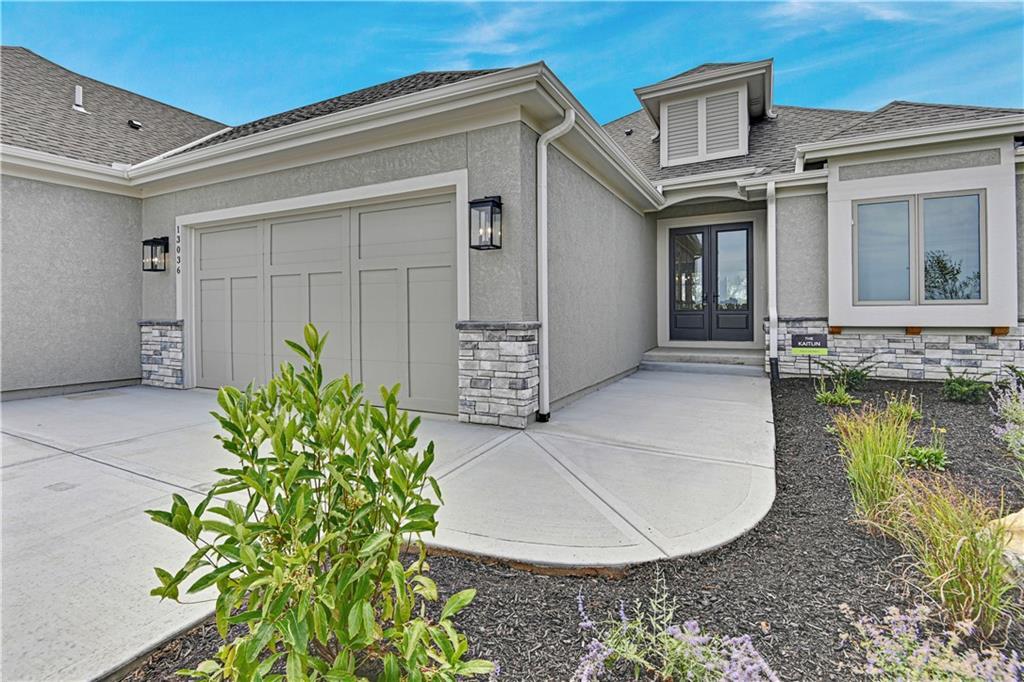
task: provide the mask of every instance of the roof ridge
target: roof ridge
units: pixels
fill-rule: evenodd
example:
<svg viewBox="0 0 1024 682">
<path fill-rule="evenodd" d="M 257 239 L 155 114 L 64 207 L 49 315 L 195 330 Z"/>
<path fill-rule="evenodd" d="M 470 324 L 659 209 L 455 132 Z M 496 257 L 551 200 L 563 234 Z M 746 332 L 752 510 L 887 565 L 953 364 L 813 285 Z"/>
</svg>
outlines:
<svg viewBox="0 0 1024 682">
<path fill-rule="evenodd" d="M 629 117 L 645 111 L 642 107 L 640 109 L 633 111 L 618 117 L 603 124 L 602 123 L 602 127 L 605 127 Z"/>
<path fill-rule="evenodd" d="M 1008 111 L 1024 113 L 1024 108 L 1004 107 L 994 107 L 982 105 L 957 104 L 947 103 L 922 102 L 906 100 L 894 100 L 887 105 L 887 107 L 896 104 L 919 106 L 952 108 L 999 111 Z"/>
<path fill-rule="evenodd" d="M 824 139 L 835 139 L 844 133 L 853 129 L 865 123 L 887 111 L 894 105 L 899 102 L 895 100 L 886 104 L 872 112 L 864 112 L 869 114 L 851 124 L 851 125 L 843 127 Z"/>
<path fill-rule="evenodd" d="M 49 64 L 66 73 L 83 80 L 117 90 L 123 93 L 158 104 L 165 107 L 179 111 L 199 119 L 225 127 L 230 127 L 224 123 L 183 108 L 128 89 L 87 76 L 67 68 L 39 54 L 28 48 L 21 46 L 0 45 L 0 49 L 12 49 L 24 51 L 36 58 Z"/>
<path fill-rule="evenodd" d="M 876 112 L 862 110 L 834 108 L 826 107 L 812 107 L 796 105 L 775 104 L 773 108 L 782 109 L 795 109 L 813 111 L 823 111 L 843 113 L 866 114 L 872 114 Z"/>
</svg>

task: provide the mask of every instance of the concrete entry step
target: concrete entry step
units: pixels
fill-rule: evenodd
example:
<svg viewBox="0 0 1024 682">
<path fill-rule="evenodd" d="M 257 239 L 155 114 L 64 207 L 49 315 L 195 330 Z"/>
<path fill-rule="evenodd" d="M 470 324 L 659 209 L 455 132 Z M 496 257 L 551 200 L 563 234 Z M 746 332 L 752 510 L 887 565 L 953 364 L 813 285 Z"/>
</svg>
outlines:
<svg viewBox="0 0 1024 682">
<path fill-rule="evenodd" d="M 760 349 L 723 349 L 701 348 L 658 347 L 647 351 L 642 357 L 642 364 L 660 364 L 675 363 L 725 365 L 732 365 L 762 368 L 764 364 L 764 351 Z"/>
<path fill-rule="evenodd" d="M 733 375 L 756 377 L 763 377 L 767 375 L 762 368 L 748 365 L 732 364 L 721 364 L 702 362 L 698 363 L 692 362 L 656 362 L 642 361 L 639 366 L 640 371 L 680 372 L 706 374 Z"/>
</svg>

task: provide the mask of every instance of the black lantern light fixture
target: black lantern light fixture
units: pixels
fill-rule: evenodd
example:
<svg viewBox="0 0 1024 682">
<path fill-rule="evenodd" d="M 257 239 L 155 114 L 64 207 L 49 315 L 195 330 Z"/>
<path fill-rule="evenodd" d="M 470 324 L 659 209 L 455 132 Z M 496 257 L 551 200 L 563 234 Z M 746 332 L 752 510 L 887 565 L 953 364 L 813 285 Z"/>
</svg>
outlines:
<svg viewBox="0 0 1024 682">
<path fill-rule="evenodd" d="M 156 237 L 143 240 L 143 271 L 148 272 L 161 272 L 166 270 L 166 258 L 169 248 L 169 237 Z"/>
<path fill-rule="evenodd" d="M 481 199 L 470 200 L 470 247 L 479 250 L 501 249 L 502 233 L 502 205 L 500 196 L 488 196 Z"/>
</svg>

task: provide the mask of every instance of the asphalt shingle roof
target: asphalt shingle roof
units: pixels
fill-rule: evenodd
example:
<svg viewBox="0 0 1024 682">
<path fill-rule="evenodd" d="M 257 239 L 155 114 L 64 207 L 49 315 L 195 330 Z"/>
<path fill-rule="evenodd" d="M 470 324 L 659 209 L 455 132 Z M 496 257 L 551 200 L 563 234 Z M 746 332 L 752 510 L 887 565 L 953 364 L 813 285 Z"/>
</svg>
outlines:
<svg viewBox="0 0 1024 682">
<path fill-rule="evenodd" d="M 947 124 L 1024 113 L 1023 109 L 1000 108 L 893 101 L 847 128 L 833 135 L 830 139 L 837 139 Z"/>
<path fill-rule="evenodd" d="M 766 172 L 791 172 L 794 168 L 795 144 L 823 140 L 868 116 L 868 112 L 776 106 L 776 119 L 764 118 L 751 123 L 747 155 L 699 162 L 664 168 L 660 166 L 660 142 L 651 138 L 658 131 L 647 113 L 642 109 L 603 126 L 613 139 L 640 168 L 649 179 L 655 182 L 672 178 L 750 167 L 764 168 Z M 626 136 L 626 130 L 633 130 L 630 135 Z"/>
<path fill-rule="evenodd" d="M 705 63 L 669 77 L 655 83 L 655 85 L 673 80 L 682 77 L 699 75 L 708 72 L 739 65 L 746 62 L 728 62 L 726 63 Z"/>
<path fill-rule="evenodd" d="M 493 73 L 504 69 L 421 72 L 362 89 L 308 105 L 239 125 L 190 147 L 187 151 L 204 148 L 311 119 L 450 84 Z"/>
<path fill-rule="evenodd" d="M 75 73 L 45 59 L 25 48 L 3 46 L 0 79 L 0 139 L 3 143 L 105 165 L 113 163 L 137 163 L 181 146 L 226 127 L 221 123 Z M 73 110 L 75 85 L 82 85 L 85 113 Z M 142 129 L 133 129 L 128 124 L 129 118 L 142 122 Z"/>
</svg>

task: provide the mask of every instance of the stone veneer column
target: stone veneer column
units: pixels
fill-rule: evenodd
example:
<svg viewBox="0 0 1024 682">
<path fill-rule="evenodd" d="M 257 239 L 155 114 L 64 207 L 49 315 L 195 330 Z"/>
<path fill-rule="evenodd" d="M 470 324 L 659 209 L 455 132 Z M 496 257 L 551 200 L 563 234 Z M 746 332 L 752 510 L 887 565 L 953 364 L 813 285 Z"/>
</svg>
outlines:
<svg viewBox="0 0 1024 682">
<path fill-rule="evenodd" d="M 540 323 L 534 321 L 518 322 L 460 321 L 456 323 L 459 339 L 459 421 L 486 424 L 523 429 L 538 409 L 539 383 L 539 361 L 538 338 Z"/>
<path fill-rule="evenodd" d="M 991 381 L 1004 377 L 1006 364 L 1024 365 L 1024 326 L 1011 327 L 1007 335 L 995 336 L 980 329 L 973 333 L 930 332 L 927 328 L 920 334 L 908 335 L 903 328 L 862 331 L 844 328 L 841 334 L 828 334 L 829 328 L 827 318 L 779 318 L 779 355 L 780 375 L 808 376 L 808 357 L 793 356 L 790 352 L 791 334 L 827 334 L 829 350 L 827 359 L 847 365 L 853 365 L 866 358 L 877 365 L 870 371 L 874 377 L 915 380 L 942 380 L 948 377 L 946 369 Z M 811 374 L 820 375 L 825 371 L 811 359 Z M 768 369 L 767 327 L 765 322 L 766 340 L 765 368 Z"/>
<path fill-rule="evenodd" d="M 146 385 L 179 389 L 183 388 L 184 373 L 183 354 L 183 320 L 144 320 L 139 322 L 141 337 L 141 365 L 142 373 L 141 384 Z"/>
</svg>

